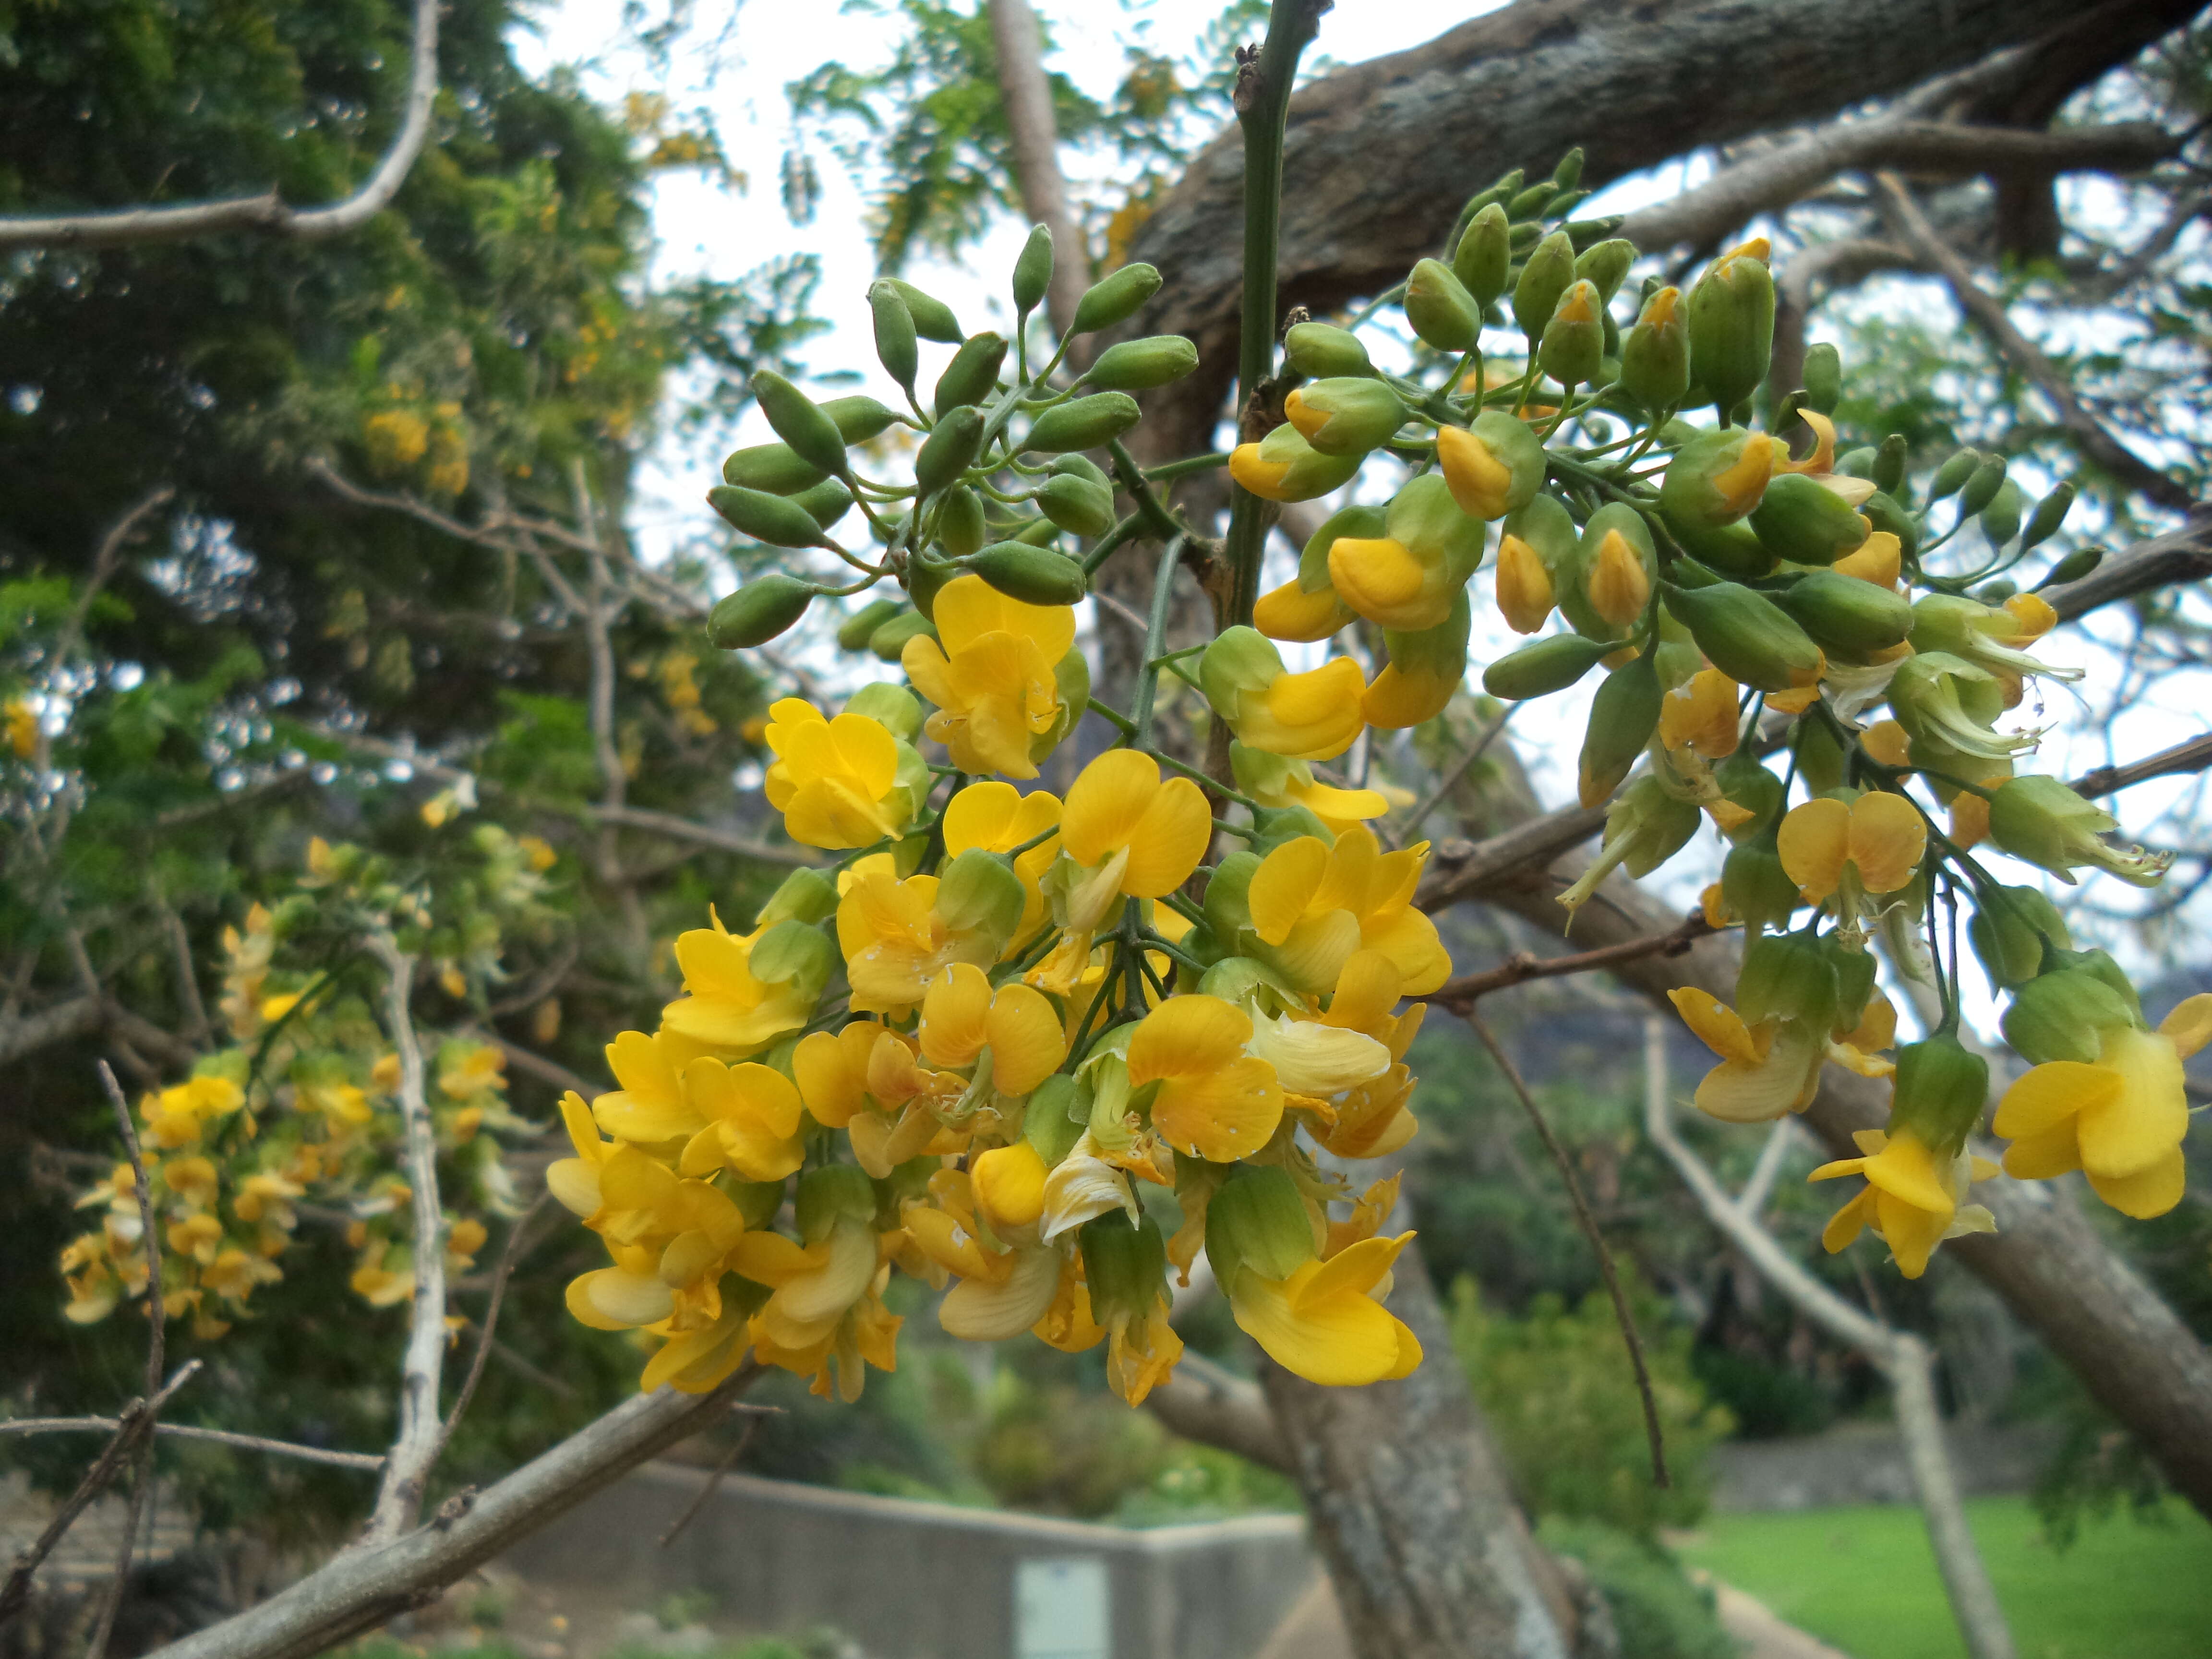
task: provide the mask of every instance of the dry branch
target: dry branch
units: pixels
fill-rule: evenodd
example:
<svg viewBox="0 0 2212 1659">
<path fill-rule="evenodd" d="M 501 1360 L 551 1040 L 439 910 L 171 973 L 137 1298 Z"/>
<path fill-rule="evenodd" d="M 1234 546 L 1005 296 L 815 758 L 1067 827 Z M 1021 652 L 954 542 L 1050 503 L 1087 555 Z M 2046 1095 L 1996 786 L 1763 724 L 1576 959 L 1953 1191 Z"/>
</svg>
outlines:
<svg viewBox="0 0 2212 1659">
<path fill-rule="evenodd" d="M 386 1460 L 381 1455 L 343 1451 L 198 1426 L 156 1423 L 152 1426 L 155 1437 L 209 1443 L 306 1462 L 367 1471 L 381 1470 Z M 0 1422 L 0 1437 L 64 1432 L 118 1431 L 125 1425 L 125 1418 L 82 1417 L 20 1419 Z"/>
</svg>

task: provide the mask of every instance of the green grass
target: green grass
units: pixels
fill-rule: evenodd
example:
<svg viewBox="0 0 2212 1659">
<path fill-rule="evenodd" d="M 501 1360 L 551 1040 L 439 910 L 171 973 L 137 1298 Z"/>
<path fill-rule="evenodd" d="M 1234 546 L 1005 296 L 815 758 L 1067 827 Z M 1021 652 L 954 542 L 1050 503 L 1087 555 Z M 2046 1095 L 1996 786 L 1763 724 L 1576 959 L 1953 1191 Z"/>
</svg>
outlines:
<svg viewBox="0 0 2212 1659">
<path fill-rule="evenodd" d="M 2212 1650 L 2212 1526 L 2179 1502 L 2167 1504 L 2166 1522 L 2143 1523 L 2126 1515 L 2084 1522 L 2077 1542 L 2057 1553 L 2041 1538 L 2036 1516 L 2024 1498 L 1993 1498 L 1969 1501 L 1970 1521 L 2023 1659 L 2201 1659 Z M 1776 1613 L 1860 1659 L 1960 1659 L 1963 1654 L 1917 1509 L 1900 1505 L 1848 1507 L 1795 1513 L 1714 1515 L 1680 1550 L 1685 1559 L 1765 1601 Z"/>
</svg>

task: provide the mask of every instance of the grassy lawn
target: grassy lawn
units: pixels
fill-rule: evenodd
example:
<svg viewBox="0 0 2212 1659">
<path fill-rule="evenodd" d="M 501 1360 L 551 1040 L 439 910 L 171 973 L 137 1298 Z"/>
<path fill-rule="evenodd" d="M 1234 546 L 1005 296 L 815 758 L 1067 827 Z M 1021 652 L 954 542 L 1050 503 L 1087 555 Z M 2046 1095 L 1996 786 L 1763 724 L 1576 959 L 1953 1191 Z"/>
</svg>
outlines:
<svg viewBox="0 0 2212 1659">
<path fill-rule="evenodd" d="M 2073 1547 L 2057 1553 L 2042 1540 L 2033 1513 L 2024 1498 L 1993 1498 L 1969 1501 L 1970 1518 L 2023 1659 L 2198 1659 L 2212 1651 L 2212 1527 L 2180 1503 L 2168 1504 L 2169 1524 L 2143 1524 L 2125 1515 L 2085 1522 Z M 1961 1659 L 1962 1653 L 1917 1509 L 1900 1505 L 1848 1507 L 1796 1513 L 1714 1515 L 1680 1551 L 1685 1559 L 1765 1601 L 1778 1614 L 1861 1659 Z"/>
</svg>

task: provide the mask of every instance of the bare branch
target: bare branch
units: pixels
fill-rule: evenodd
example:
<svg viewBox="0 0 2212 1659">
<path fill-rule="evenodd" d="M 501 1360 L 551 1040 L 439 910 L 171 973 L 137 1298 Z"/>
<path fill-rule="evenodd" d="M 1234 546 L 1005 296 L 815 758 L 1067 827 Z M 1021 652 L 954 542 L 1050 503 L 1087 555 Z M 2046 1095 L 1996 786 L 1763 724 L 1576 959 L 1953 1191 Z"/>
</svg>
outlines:
<svg viewBox="0 0 2212 1659">
<path fill-rule="evenodd" d="M 2078 793 L 2091 798 L 2112 793 L 2141 782 L 2162 776 L 2200 772 L 2212 766 L 2212 734 L 2204 734 L 2131 763 L 2099 768 L 2074 781 L 2070 787 Z"/>
<path fill-rule="evenodd" d="M 399 1062 L 398 1101 L 404 1139 L 404 1163 L 411 1201 L 414 1243 L 414 1279 L 410 1333 L 403 1362 L 398 1423 L 375 1504 L 359 1547 L 390 1540 L 413 1523 L 442 1440 L 439 1401 L 442 1363 L 447 1342 L 444 1219 L 439 1193 L 435 1137 L 426 1094 L 425 1067 L 410 1007 L 416 958 L 402 951 L 389 930 L 380 927 L 368 939 L 368 948 L 386 969 L 385 1014 Z"/>
<path fill-rule="evenodd" d="M 1416 805 L 1396 832 L 1395 839 L 1401 846 L 1407 839 L 1418 835 L 1429 816 L 1503 733 L 1518 705 L 1508 703 L 1440 775 L 1429 794 Z"/>
<path fill-rule="evenodd" d="M 1540 868 L 1561 854 L 1601 831 L 1605 821 L 1604 808 L 1565 808 L 1529 820 L 1479 842 L 1453 842 L 1439 845 L 1415 903 L 1426 911 L 1446 908 L 1513 875 Z"/>
<path fill-rule="evenodd" d="M 2040 177 L 2080 170 L 2130 174 L 2146 170 L 2178 151 L 2183 139 L 2149 122 L 2045 131 L 1889 118 L 1842 121 L 1774 147 L 1723 170 L 1679 197 L 1628 215 L 1619 234 L 1653 253 L 1679 245 L 1712 246 L 1760 214 L 1784 208 L 1843 173 L 1880 167 L 1936 176 L 2025 173 Z"/>
<path fill-rule="evenodd" d="M 420 154 L 428 137 L 437 87 L 438 0 L 416 0 L 409 94 L 399 130 L 374 172 L 355 195 L 312 210 L 290 208 L 273 190 L 263 195 L 166 207 L 143 207 L 70 216 L 15 216 L 0 217 L 0 253 L 34 248 L 89 249 L 167 241 L 225 232 L 255 231 L 300 240 L 319 240 L 357 229 L 391 203 Z"/>
<path fill-rule="evenodd" d="M 2094 610 L 2146 592 L 2195 582 L 2212 575 L 2212 504 L 2194 510 L 2181 527 L 2110 556 L 2087 577 L 2043 592 L 2062 622 L 2074 620 Z"/>
<path fill-rule="evenodd" d="M 2180 513 L 2192 509 L 2196 498 L 2187 488 L 2161 472 L 2123 444 L 2081 403 L 2065 377 L 2041 350 L 2013 324 L 2002 302 L 1978 286 L 1963 258 L 1935 231 L 1894 173 L 1880 172 L 1874 178 L 1886 217 L 1900 239 L 1942 276 L 1961 308 L 2015 367 L 2037 386 L 2057 412 L 2060 425 L 2073 437 L 2086 459 L 2160 506 Z"/>
<path fill-rule="evenodd" d="M 104 997 L 85 994 L 0 1024 L 0 1066 L 7 1066 L 48 1046 L 99 1031 L 106 1022 L 107 1010 Z"/>
<path fill-rule="evenodd" d="M 1536 979 L 1571 975 L 1613 967 L 1649 956 L 1676 956 L 1687 951 L 1697 941 L 1716 932 L 1699 912 L 1692 912 L 1678 928 L 1576 954 L 1545 958 L 1526 952 L 1516 953 L 1498 968 L 1456 978 L 1415 1000 L 1431 1000 L 1464 1015 L 1481 996 Z"/>
<path fill-rule="evenodd" d="M 1172 1375 L 1147 1395 L 1146 1406 L 1172 1432 L 1186 1439 L 1236 1453 L 1261 1465 L 1296 1476 L 1296 1470 L 1287 1437 L 1259 1384 L 1237 1376 L 1188 1348 Z"/>
<path fill-rule="evenodd" d="M 1014 168 L 1025 215 L 1050 232 L 1055 259 L 1047 305 L 1054 330 L 1064 336 L 1073 325 L 1077 304 L 1089 284 L 1089 260 L 1085 240 L 1067 206 L 1066 186 L 1057 155 L 1058 137 L 1048 80 L 1042 65 L 1040 29 L 1029 0 L 988 0 L 1000 93 L 1012 143 Z"/>
<path fill-rule="evenodd" d="M 336 1467 L 371 1471 L 381 1469 L 386 1461 L 382 1455 L 341 1451 L 226 1431 L 157 1422 L 152 1431 L 158 1437 L 216 1443 L 262 1453 Z M 0 1437 L 64 1432 L 116 1431 L 125 1426 L 125 1419 L 90 1417 L 21 1419 L 0 1422 Z"/>
<path fill-rule="evenodd" d="M 494 1272 L 489 1299 L 468 1371 L 440 1431 L 437 1450 L 432 1456 L 432 1463 L 450 1442 L 478 1385 L 494 1340 L 505 1294 L 514 1267 L 525 1248 L 522 1243 L 525 1234 L 551 1198 L 549 1189 L 541 1191 L 535 1200 L 510 1226 Z"/>
<path fill-rule="evenodd" d="M 660 811 L 627 805 L 602 804 L 586 809 L 601 823 L 629 826 L 769 863 L 792 867 L 817 867 L 818 861 L 801 848 L 775 846 Z"/>
</svg>

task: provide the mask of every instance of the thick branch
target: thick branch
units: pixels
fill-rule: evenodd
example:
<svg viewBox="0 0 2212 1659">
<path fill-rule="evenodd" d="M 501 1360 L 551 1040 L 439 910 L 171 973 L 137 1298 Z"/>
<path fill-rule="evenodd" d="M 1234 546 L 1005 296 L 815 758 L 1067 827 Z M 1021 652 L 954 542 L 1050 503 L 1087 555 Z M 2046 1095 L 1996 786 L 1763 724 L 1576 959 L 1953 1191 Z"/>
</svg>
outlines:
<svg viewBox="0 0 2212 1659">
<path fill-rule="evenodd" d="M 1259 1384 L 1237 1376 L 1187 1349 L 1174 1374 L 1146 1396 L 1146 1406 L 1173 1432 L 1187 1439 L 1232 1452 L 1265 1466 L 1294 1476 L 1297 1469 L 1286 1437 Z"/>
<path fill-rule="evenodd" d="M 416 161 L 428 137 L 437 88 L 438 0 L 416 0 L 408 97 L 399 131 L 374 172 L 353 196 L 312 210 L 290 208 L 274 191 L 258 196 L 167 207 L 143 207 L 70 216 L 0 217 L 0 253 L 33 248 L 100 248 L 172 240 L 228 232 L 252 231 L 301 240 L 319 240 L 349 232 L 362 226 L 391 202 Z"/>
<path fill-rule="evenodd" d="M 2074 781 L 2070 786 L 2077 793 L 2091 798 L 2109 794 L 2157 777 L 2199 772 L 2212 767 L 2212 733 L 2185 741 L 2136 762 L 2116 766 L 2100 767 Z"/>
<path fill-rule="evenodd" d="M 1010 134 L 1015 171 L 1024 212 L 1032 222 L 1046 227 L 1053 240 L 1055 260 L 1046 305 L 1055 332 L 1064 335 L 1073 326 L 1076 307 L 1089 283 L 1089 263 L 1085 240 L 1068 208 L 1065 182 L 1058 158 L 1058 137 L 1049 82 L 1042 67 L 1041 36 L 1036 16 L 1027 0 L 988 0 L 1000 89 Z"/>
<path fill-rule="evenodd" d="M 2183 586 L 2212 576 L 2212 505 L 2196 509 L 2180 527 L 2108 556 L 2088 577 L 2044 592 L 2062 622 L 2070 621 L 2106 605 L 2163 587 Z"/>
<path fill-rule="evenodd" d="M 1678 955 L 1715 931 L 1700 912 L 1694 912 L 1674 930 L 1582 952 L 1546 959 L 1524 951 L 1515 954 L 1498 968 L 1456 977 L 1419 1000 L 1433 1000 L 1457 1012 L 1465 1014 L 1481 996 L 1535 979 L 1570 975 L 1613 967 L 1650 955 Z"/>
</svg>

